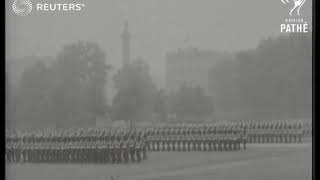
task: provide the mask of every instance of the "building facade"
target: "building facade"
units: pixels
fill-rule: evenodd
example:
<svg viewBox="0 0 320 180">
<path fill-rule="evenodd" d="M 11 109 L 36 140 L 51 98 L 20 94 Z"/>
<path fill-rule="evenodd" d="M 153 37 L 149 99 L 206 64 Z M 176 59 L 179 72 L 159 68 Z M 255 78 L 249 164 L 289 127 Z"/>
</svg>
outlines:
<svg viewBox="0 0 320 180">
<path fill-rule="evenodd" d="M 186 83 L 193 86 L 199 86 L 203 88 L 207 95 L 209 95 L 209 70 L 218 62 L 229 56 L 227 52 L 220 52 L 208 50 L 203 50 L 193 47 L 183 49 L 179 49 L 176 51 L 168 52 L 166 55 L 166 88 L 168 92 L 174 92 L 178 90 L 182 83 Z"/>
</svg>

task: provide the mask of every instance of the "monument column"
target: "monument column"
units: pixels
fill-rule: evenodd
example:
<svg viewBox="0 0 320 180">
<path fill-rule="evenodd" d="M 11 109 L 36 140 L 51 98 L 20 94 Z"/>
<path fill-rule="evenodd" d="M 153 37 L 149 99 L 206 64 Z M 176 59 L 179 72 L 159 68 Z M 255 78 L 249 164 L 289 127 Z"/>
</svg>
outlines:
<svg viewBox="0 0 320 180">
<path fill-rule="evenodd" d="M 125 21 L 124 25 L 124 29 L 121 35 L 122 43 L 122 65 L 125 66 L 125 65 L 130 63 L 130 40 L 131 36 L 128 30 L 128 21 Z"/>
</svg>

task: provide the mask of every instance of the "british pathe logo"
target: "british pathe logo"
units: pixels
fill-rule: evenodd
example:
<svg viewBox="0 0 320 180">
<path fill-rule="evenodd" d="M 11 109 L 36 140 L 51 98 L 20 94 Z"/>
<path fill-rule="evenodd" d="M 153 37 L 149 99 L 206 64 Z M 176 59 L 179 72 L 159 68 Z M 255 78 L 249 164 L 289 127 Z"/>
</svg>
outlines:
<svg viewBox="0 0 320 180">
<path fill-rule="evenodd" d="M 32 2 L 31 4 L 30 0 L 15 0 L 12 6 L 14 13 L 15 13 L 20 16 L 25 16 L 29 14 L 32 10 Z"/>
<path fill-rule="evenodd" d="M 296 10 L 298 16 L 299 14 L 300 16 L 300 10 L 301 8 L 304 4 L 306 0 L 281 0 L 283 4 L 290 4 L 291 2 L 293 3 L 293 7 L 291 9 L 289 14 L 292 15 L 293 11 Z"/>
<path fill-rule="evenodd" d="M 308 22 L 300 16 L 300 11 L 301 7 L 305 4 L 306 0 L 281 0 L 282 3 L 286 5 L 291 3 L 291 1 L 293 5 L 289 13 L 290 17 L 285 18 L 283 23 L 280 26 L 280 32 L 283 33 L 308 33 L 310 28 Z M 293 16 L 295 15 L 295 11 L 297 16 Z"/>
</svg>

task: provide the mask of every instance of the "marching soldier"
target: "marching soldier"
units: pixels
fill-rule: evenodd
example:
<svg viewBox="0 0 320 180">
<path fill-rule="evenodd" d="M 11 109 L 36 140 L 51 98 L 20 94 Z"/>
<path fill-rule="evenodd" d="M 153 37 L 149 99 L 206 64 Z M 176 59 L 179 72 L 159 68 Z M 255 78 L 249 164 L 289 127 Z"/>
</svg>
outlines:
<svg viewBox="0 0 320 180">
<path fill-rule="evenodd" d="M 15 158 L 16 158 L 15 160 L 18 164 L 21 160 L 21 144 L 18 140 L 16 143 L 15 150 Z"/>
<path fill-rule="evenodd" d="M 13 145 L 11 139 L 7 141 L 9 141 L 7 144 L 7 158 L 8 162 L 13 162 L 14 157 L 13 152 Z"/>
<path fill-rule="evenodd" d="M 218 146 L 218 150 L 221 151 L 222 151 L 223 140 L 223 136 L 224 135 L 220 134 L 219 133 L 217 142 Z"/>
<path fill-rule="evenodd" d="M 141 152 L 142 146 L 141 148 L 142 144 L 140 137 L 137 141 L 136 145 L 135 149 L 136 147 L 136 152 L 137 162 L 140 162 L 142 160 L 141 156 Z"/>
<path fill-rule="evenodd" d="M 228 140 L 228 150 L 231 151 L 233 150 L 232 146 L 234 141 L 234 136 L 231 132 L 230 134 L 227 135 L 229 136 L 227 140 Z"/>
<path fill-rule="evenodd" d="M 279 126 L 278 130 L 279 132 L 279 137 L 280 143 L 283 143 L 284 141 L 284 123 L 282 122 L 278 122 L 280 123 Z"/>
<path fill-rule="evenodd" d="M 241 133 L 240 136 L 240 142 L 244 143 L 243 144 L 243 149 L 246 149 L 247 140 L 248 136 L 247 138 L 247 133 L 245 129 L 242 129 L 240 133 Z"/>
<path fill-rule="evenodd" d="M 287 134 L 288 138 L 288 143 L 291 143 L 293 138 L 294 133 L 293 130 L 291 122 L 289 123 L 288 124 L 288 136 Z"/>
<path fill-rule="evenodd" d="M 131 140 L 129 147 L 130 145 L 130 156 L 131 162 L 135 162 L 135 144 L 134 140 Z"/>
<path fill-rule="evenodd" d="M 288 129 L 287 122 L 284 122 L 283 130 L 284 142 L 287 143 L 288 143 Z"/>
<path fill-rule="evenodd" d="M 299 130 L 298 137 L 298 142 L 301 143 L 302 141 L 303 131 L 303 127 L 301 122 L 299 122 L 298 127 L 298 132 Z"/>
<path fill-rule="evenodd" d="M 143 155 L 143 159 L 147 159 L 147 141 L 146 143 L 147 136 L 145 133 L 143 136 L 143 142 L 142 149 Z"/>
<path fill-rule="evenodd" d="M 256 122 L 252 122 L 252 126 L 251 130 L 252 136 L 252 143 L 257 143 L 257 135 Z"/>
<path fill-rule="evenodd" d="M 216 133 L 213 133 L 212 136 L 212 147 L 215 152 L 217 149 L 217 145 L 216 147 L 218 140 L 218 138 Z"/>
</svg>

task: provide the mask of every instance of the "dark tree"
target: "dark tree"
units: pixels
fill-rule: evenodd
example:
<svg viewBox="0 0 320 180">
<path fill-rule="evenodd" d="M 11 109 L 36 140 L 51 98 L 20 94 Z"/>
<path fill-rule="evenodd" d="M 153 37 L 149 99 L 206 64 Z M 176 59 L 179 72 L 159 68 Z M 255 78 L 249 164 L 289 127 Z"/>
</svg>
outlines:
<svg viewBox="0 0 320 180">
<path fill-rule="evenodd" d="M 154 111 L 158 116 L 159 114 L 160 121 L 164 122 L 168 120 L 168 97 L 166 95 L 164 90 L 159 90 L 156 94 L 155 92 L 154 105 Z"/>
<path fill-rule="evenodd" d="M 202 119 L 206 117 L 210 117 L 212 115 L 213 111 L 213 102 L 211 97 L 206 95 L 205 94 L 202 88 L 199 86 L 194 87 L 186 84 L 187 83 L 183 83 L 180 87 L 179 91 L 173 96 L 177 96 L 175 97 L 171 97 L 174 99 L 172 107 L 173 108 L 173 112 L 178 116 L 178 119 L 190 119 L 195 118 Z"/>
<path fill-rule="evenodd" d="M 49 105 L 48 93 L 50 92 L 49 79 L 48 69 L 43 62 L 40 61 L 28 68 L 23 72 L 21 80 L 18 88 L 16 92 L 16 102 L 15 106 L 16 110 L 14 113 L 12 118 L 16 119 L 18 124 L 17 125 L 21 127 L 40 127 L 48 125 L 49 119 L 47 115 L 49 111 L 48 103 Z"/>
<path fill-rule="evenodd" d="M 58 56 L 57 62 L 53 68 L 52 73 L 54 84 L 52 96 L 51 111 L 52 109 L 52 117 L 58 122 L 58 126 L 65 126 L 78 125 L 95 124 L 95 117 L 104 115 L 106 111 L 105 92 L 107 73 L 109 67 L 106 62 L 104 53 L 97 44 L 89 42 L 80 42 L 65 46 Z"/>
<path fill-rule="evenodd" d="M 235 59 L 223 61 L 212 69 L 210 74 L 212 93 L 217 100 L 216 102 L 220 112 L 227 112 L 224 114 L 230 114 L 237 112 L 233 118 L 260 119 L 280 119 L 306 117 L 311 115 L 312 105 L 312 38 L 311 34 L 302 34 L 300 35 L 287 35 L 276 38 L 269 38 L 262 41 L 256 49 L 246 51 L 242 51 L 235 54 Z"/>
<path fill-rule="evenodd" d="M 123 120 L 133 122 L 151 120 L 151 115 L 153 111 L 153 96 L 155 91 L 155 87 L 153 83 L 149 72 L 149 68 L 147 64 L 143 60 L 139 59 L 125 66 L 115 75 L 114 79 L 117 91 L 117 93 L 113 100 L 112 115 L 114 120 Z"/>
</svg>

